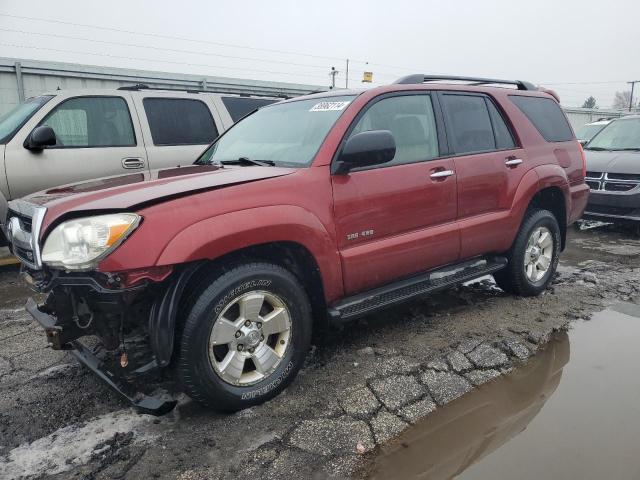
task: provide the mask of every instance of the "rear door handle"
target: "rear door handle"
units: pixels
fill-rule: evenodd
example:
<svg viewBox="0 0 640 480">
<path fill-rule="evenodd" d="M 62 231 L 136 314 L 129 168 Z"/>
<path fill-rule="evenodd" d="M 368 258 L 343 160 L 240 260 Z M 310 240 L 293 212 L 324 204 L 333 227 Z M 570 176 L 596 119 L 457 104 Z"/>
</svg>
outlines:
<svg viewBox="0 0 640 480">
<path fill-rule="evenodd" d="M 429 178 L 435 179 L 439 179 L 448 177 L 454 175 L 455 172 L 451 170 L 441 170 L 443 171 L 438 171 L 431 174 Z"/>
<path fill-rule="evenodd" d="M 124 158 L 122 161 L 122 167 L 125 169 L 139 169 L 144 168 L 145 164 L 144 160 L 140 158 Z"/>
<path fill-rule="evenodd" d="M 511 167 L 517 166 L 523 162 L 523 160 L 518 158 L 511 158 L 513 159 L 508 159 L 505 161 L 505 165 Z"/>
</svg>

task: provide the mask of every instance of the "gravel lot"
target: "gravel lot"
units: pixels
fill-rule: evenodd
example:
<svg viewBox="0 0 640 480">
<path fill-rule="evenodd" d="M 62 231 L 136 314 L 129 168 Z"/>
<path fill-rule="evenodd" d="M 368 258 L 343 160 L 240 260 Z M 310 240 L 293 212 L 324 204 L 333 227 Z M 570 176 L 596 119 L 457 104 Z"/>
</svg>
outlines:
<svg viewBox="0 0 640 480">
<path fill-rule="evenodd" d="M 43 334 L 21 307 L 29 292 L 18 283 L 16 270 L 0 269 L 0 478 L 35 478 L 134 479 L 153 478 L 185 480 L 246 477 L 277 478 L 292 474 L 299 478 L 347 477 L 359 470 L 379 445 L 401 432 L 408 425 L 480 385 L 519 365 L 543 346 L 553 330 L 569 328 L 572 319 L 585 318 L 617 298 L 640 304 L 640 240 L 630 232 L 605 226 L 570 233 L 569 245 L 552 288 L 536 299 L 507 296 L 487 279 L 373 315 L 323 337 L 314 346 L 304 369 L 285 393 L 263 405 L 231 415 L 213 414 L 183 396 L 174 412 L 160 418 L 136 414 L 96 378 L 78 366 L 67 354 L 46 349 Z"/>
</svg>

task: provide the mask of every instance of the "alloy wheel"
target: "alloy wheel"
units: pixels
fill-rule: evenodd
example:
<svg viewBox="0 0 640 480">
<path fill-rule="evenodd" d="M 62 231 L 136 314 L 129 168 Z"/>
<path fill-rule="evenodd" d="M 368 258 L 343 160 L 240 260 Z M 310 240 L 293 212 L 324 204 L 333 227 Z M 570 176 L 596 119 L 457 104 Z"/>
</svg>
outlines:
<svg viewBox="0 0 640 480">
<path fill-rule="evenodd" d="M 248 386 L 256 383 L 267 377 L 278 368 L 290 345 L 292 324 L 290 312 L 283 300 L 272 293 L 265 291 L 250 291 L 230 301 L 221 311 L 212 327 L 209 339 L 209 358 L 214 371 L 223 381 L 236 386 Z"/>
</svg>

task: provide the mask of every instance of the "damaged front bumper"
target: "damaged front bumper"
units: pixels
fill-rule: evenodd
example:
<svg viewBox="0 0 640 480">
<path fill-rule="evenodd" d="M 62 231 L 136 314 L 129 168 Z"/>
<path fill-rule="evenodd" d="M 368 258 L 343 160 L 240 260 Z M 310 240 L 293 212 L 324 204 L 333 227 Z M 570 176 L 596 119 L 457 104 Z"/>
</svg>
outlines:
<svg viewBox="0 0 640 480">
<path fill-rule="evenodd" d="M 25 308 L 44 329 L 48 343 L 53 349 L 69 351 L 83 364 L 141 412 L 157 415 L 167 413 L 176 405 L 176 401 L 165 394 L 145 394 L 141 390 L 153 383 L 152 377 L 159 377 L 162 369 L 170 364 L 174 347 L 176 317 L 179 302 L 186 284 L 197 268 L 198 264 L 189 264 L 172 269 L 156 282 L 146 278 L 131 285 L 124 285 L 124 274 L 110 278 L 98 273 L 79 275 L 59 273 L 25 272 L 26 281 L 38 292 L 49 292 L 45 304 L 39 305 L 30 297 Z M 78 339 L 82 337 L 98 338 L 93 349 Z"/>
<path fill-rule="evenodd" d="M 29 298 L 26 305 L 26 309 L 43 328 L 50 343 L 55 348 L 68 350 L 76 359 L 90 370 L 124 399 L 132 404 L 139 412 L 154 415 L 162 415 L 171 411 L 178 402 L 164 394 L 158 395 L 149 395 L 136 391 L 135 387 L 128 379 L 116 370 L 110 369 L 104 361 L 97 356 L 86 346 L 81 342 L 77 340 L 61 343 L 63 330 L 57 323 L 54 317 L 40 310 L 33 299 Z M 132 373 L 141 375 L 148 372 L 151 365 L 147 365 L 147 368 L 139 368 Z"/>
</svg>

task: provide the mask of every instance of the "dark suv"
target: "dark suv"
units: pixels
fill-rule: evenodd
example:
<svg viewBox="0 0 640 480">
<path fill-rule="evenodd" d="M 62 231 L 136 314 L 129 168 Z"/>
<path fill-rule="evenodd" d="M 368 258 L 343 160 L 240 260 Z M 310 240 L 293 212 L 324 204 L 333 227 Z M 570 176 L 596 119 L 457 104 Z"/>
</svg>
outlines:
<svg viewBox="0 0 640 480">
<path fill-rule="evenodd" d="M 440 78 L 412 75 L 389 85 L 365 91 L 344 90 L 301 97 L 260 108 L 220 136 L 193 166 L 109 178 L 56 188 L 10 203 L 9 232 L 14 252 L 23 261 L 25 278 L 38 291 L 50 293 L 42 306 L 30 299 L 26 309 L 42 324 L 52 348 L 67 349 L 141 408 L 159 412 L 171 405 L 155 397 L 133 396 L 125 382 L 174 365 L 184 391 L 202 403 L 227 411 L 249 407 L 277 395 L 294 377 L 304 361 L 313 328 L 349 320 L 414 297 L 492 273 L 501 289 L 520 295 L 538 295 L 549 285 L 565 242 L 566 226 L 580 217 L 588 198 L 582 151 L 555 97 L 526 82 L 454 77 Z M 97 358 L 78 338 L 97 335 L 106 354 Z"/>
<path fill-rule="evenodd" d="M 587 167 L 586 181 L 591 189 L 591 193 L 585 213 L 584 218 L 626 223 L 630 222 L 640 222 L 640 115 L 632 115 L 614 120 L 603 129 L 585 146 Z"/>
</svg>

